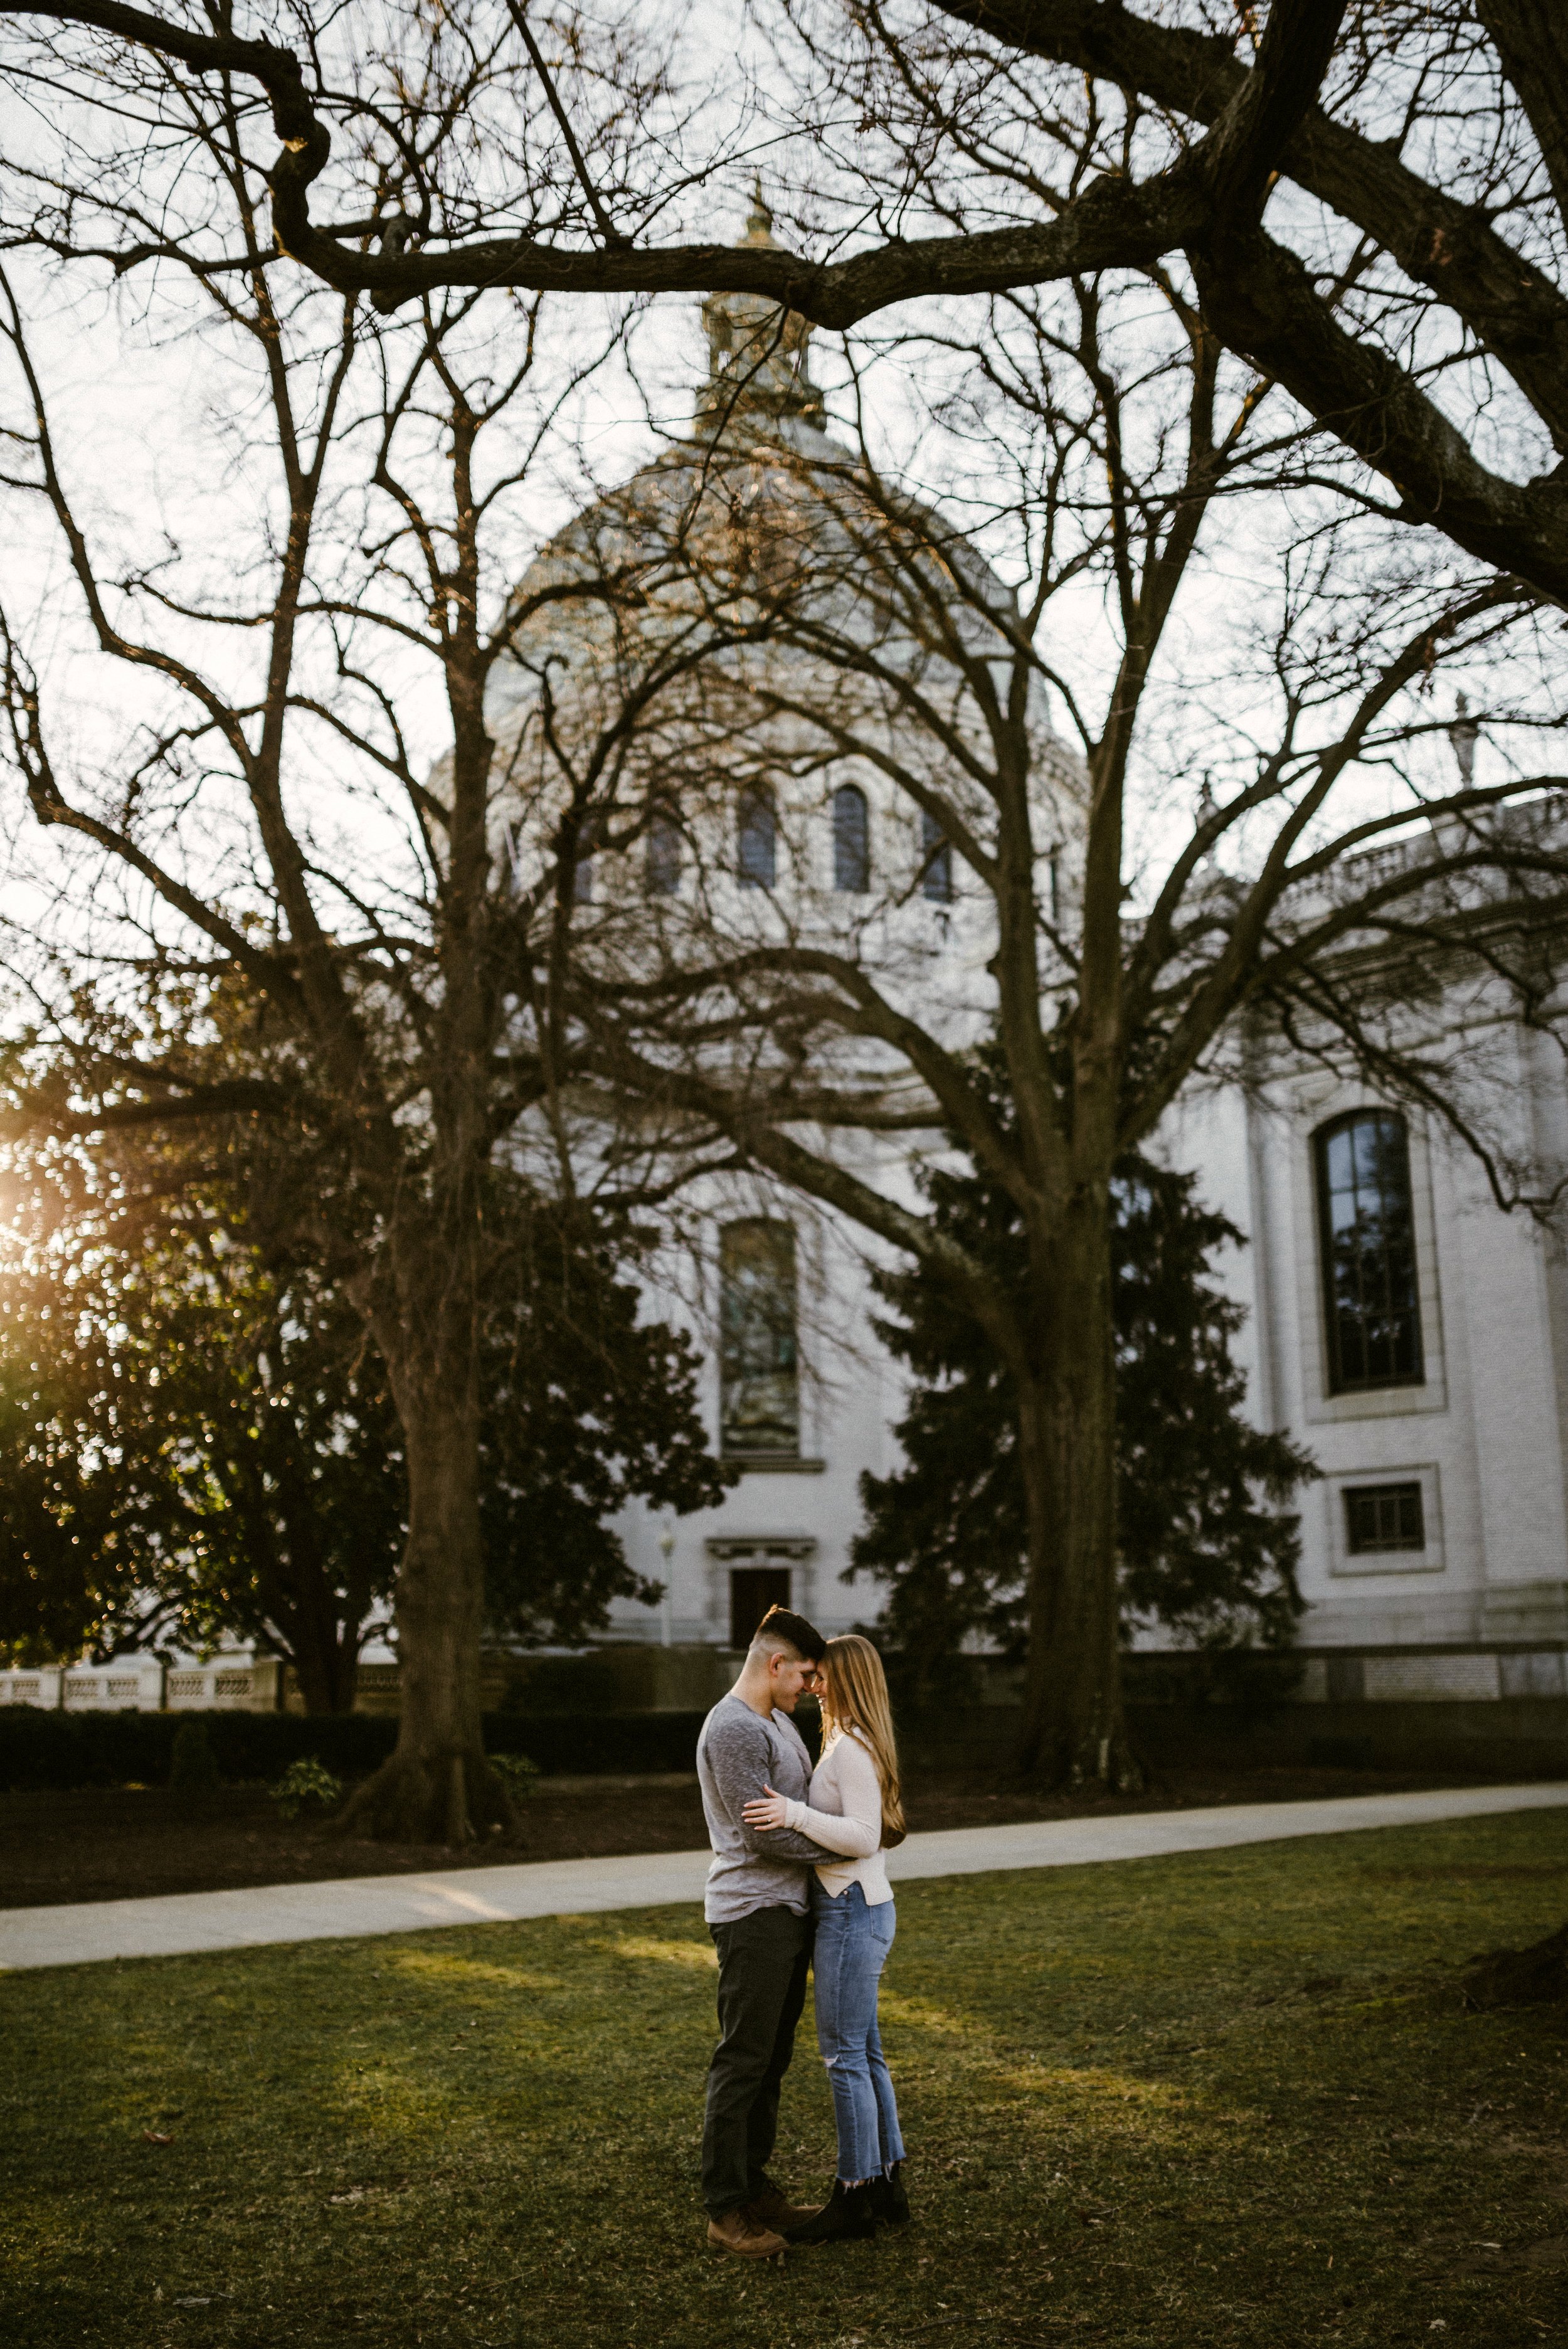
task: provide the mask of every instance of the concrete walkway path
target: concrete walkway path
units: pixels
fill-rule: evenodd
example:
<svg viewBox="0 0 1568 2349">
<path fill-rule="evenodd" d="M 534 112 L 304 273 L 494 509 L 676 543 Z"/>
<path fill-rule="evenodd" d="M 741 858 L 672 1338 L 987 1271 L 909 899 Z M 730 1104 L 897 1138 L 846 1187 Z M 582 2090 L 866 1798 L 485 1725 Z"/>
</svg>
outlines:
<svg viewBox="0 0 1568 2349">
<path fill-rule="evenodd" d="M 706 1850 L 341 1880 L 0 1912 L 0 1971 L 178 1954 L 700 1901 L 709 1857 Z M 1127 1815 L 913 1834 L 888 1859 L 894 1880 L 1140 1858 L 1359 1829 L 1399 1826 L 1568 1805 L 1568 1784 L 1540 1784 Z"/>
</svg>

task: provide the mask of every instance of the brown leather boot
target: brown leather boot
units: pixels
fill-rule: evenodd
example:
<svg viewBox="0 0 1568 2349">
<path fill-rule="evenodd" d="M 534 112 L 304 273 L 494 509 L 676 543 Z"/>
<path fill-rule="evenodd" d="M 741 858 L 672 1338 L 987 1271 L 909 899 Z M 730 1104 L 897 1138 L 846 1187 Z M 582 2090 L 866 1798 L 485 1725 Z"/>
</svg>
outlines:
<svg viewBox="0 0 1568 2349">
<path fill-rule="evenodd" d="M 768 2260 L 786 2251 L 788 2245 L 781 2235 L 757 2222 L 747 2209 L 740 2208 L 709 2220 L 707 2237 L 710 2245 L 742 2256 Z"/>
<path fill-rule="evenodd" d="M 772 2181 L 765 2178 L 762 2185 L 745 2207 L 748 2213 L 756 2222 L 778 2231 L 799 2224 L 818 2214 L 821 2205 L 793 2205 Z"/>
</svg>

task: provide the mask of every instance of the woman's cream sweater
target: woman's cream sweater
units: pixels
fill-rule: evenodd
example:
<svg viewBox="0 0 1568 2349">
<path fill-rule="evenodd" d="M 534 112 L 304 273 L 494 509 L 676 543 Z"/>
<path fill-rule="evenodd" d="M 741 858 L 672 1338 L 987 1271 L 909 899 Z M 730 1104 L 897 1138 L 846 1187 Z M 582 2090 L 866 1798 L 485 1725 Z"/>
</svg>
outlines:
<svg viewBox="0 0 1568 2349">
<path fill-rule="evenodd" d="M 882 1847 L 882 1818 L 881 1786 L 874 1761 L 857 1731 L 841 1733 L 827 1750 L 811 1777 L 807 1800 L 789 1802 L 786 1825 L 826 1848 L 846 1856 L 841 1862 L 820 1865 L 815 1871 L 825 1896 L 837 1899 L 859 1881 L 867 1906 L 879 1906 L 893 1899 Z"/>
</svg>

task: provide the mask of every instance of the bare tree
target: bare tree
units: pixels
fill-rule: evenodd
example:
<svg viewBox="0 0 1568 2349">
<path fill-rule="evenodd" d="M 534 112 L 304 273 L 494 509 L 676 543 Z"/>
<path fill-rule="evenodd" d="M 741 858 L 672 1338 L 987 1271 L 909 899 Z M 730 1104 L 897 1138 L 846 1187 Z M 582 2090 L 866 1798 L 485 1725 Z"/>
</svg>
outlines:
<svg viewBox="0 0 1568 2349">
<path fill-rule="evenodd" d="M 1461 969 L 1501 1019 L 1523 1018 L 1560 1042 L 1561 900 L 1568 861 L 1548 773 L 1442 782 L 1448 724 L 1429 706 L 1435 674 L 1517 664 L 1519 740 L 1553 720 L 1532 622 L 1541 599 L 1520 582 L 1387 563 L 1379 526 L 1336 523 L 1321 505 L 1242 559 L 1241 548 L 1305 460 L 1297 435 L 1265 436 L 1257 379 L 1228 365 L 1203 312 L 1159 278 L 1162 331 L 1141 302 L 1138 372 L 1115 290 L 1086 281 L 1068 306 L 1006 305 L 969 347 L 930 347 L 927 478 L 949 495 L 919 495 L 880 468 L 868 431 L 851 448 L 823 435 L 819 400 L 768 304 L 709 305 L 721 364 L 705 434 L 598 504 L 551 552 L 588 576 L 624 541 L 664 550 L 668 574 L 546 719 L 530 632 L 517 646 L 540 761 L 571 761 L 626 700 L 623 666 L 640 639 L 650 665 L 699 612 L 750 631 L 650 701 L 646 735 L 626 736 L 573 948 L 573 1004 L 602 1079 L 627 1100 L 728 1134 L 745 1163 L 823 1204 L 923 1268 L 985 1330 L 1013 1375 L 1028 1519 L 1029 1641 L 1024 1765 L 1078 1784 L 1136 1781 L 1122 1716 L 1117 1630 L 1110 1185 L 1117 1158 L 1148 1142 L 1184 1088 L 1243 1068 L 1267 1040 L 1359 1069 L 1381 1092 L 1412 1098 L 1483 1156 L 1500 1201 L 1548 1212 L 1553 1202 L 1486 1093 L 1488 1070 L 1434 1043 L 1428 1009 Z M 1007 1288 L 909 1181 L 909 1155 L 944 1133 L 1014 1202 L 1027 1237 L 1028 1281 Z M 1241 574 L 1228 588 L 1201 556 L 1212 538 Z M 995 1060 L 975 1050 L 995 1030 L 1011 1113 L 998 1109 Z M 1217 644 L 1212 667 L 1182 637 L 1195 626 Z M 976 536 L 996 546 L 1015 586 L 980 556 Z M 901 387 L 923 371 L 900 348 Z"/>
<path fill-rule="evenodd" d="M 1550 110 L 1494 9 L 1480 32 L 1456 6 L 1352 14 L 1324 0 L 1277 0 L 1264 32 L 1151 24 L 1112 5 L 1039 4 L 999 36 L 964 21 L 797 10 L 779 25 L 779 72 L 748 106 L 690 108 L 630 39 L 604 74 L 584 24 L 562 14 L 544 43 L 510 5 L 369 41 L 350 14 L 305 28 L 299 52 L 109 5 L 15 12 L 59 29 L 20 44 L 17 70 L 72 125 L 90 119 L 111 67 L 135 90 L 119 203 L 89 232 L 57 166 L 37 166 L 21 236 L 76 270 L 187 267 L 201 285 L 334 287 L 354 339 L 409 306 L 373 344 L 440 388 L 444 516 L 395 460 L 422 409 L 387 357 L 373 481 L 397 518 L 373 581 L 412 600 L 384 617 L 436 656 L 454 745 L 444 781 L 424 787 L 362 642 L 363 604 L 310 572 L 311 502 L 287 611 L 347 631 L 334 686 L 366 697 L 357 726 L 336 694 L 292 692 L 292 650 L 263 692 L 205 716 L 254 808 L 284 947 L 230 925 L 214 943 L 251 980 L 336 1115 L 378 1236 L 366 1299 L 431 1475 L 408 1576 L 409 1611 L 449 1686 L 462 1682 L 466 1484 L 438 1468 L 469 1443 L 459 1350 L 485 1268 L 479 1168 L 508 1121 L 553 1138 L 563 1178 L 587 1076 L 643 1105 L 614 1147 L 687 1166 L 727 1154 L 810 1191 L 960 1285 L 1028 1374 L 1037 1633 L 1031 1667 L 1030 1755 L 1055 1771 L 1126 1776 L 1112 1632 L 1104 1183 L 1117 1145 L 1142 1134 L 1252 1008 L 1287 1007 L 1309 1049 L 1353 1050 L 1388 1084 L 1423 1082 L 1463 1123 L 1459 1093 L 1405 1050 L 1402 980 L 1346 997 L 1334 957 L 1369 936 L 1479 957 L 1491 986 L 1549 1023 L 1551 926 L 1520 912 L 1557 887 L 1551 832 L 1497 814 L 1543 779 L 1432 794 L 1416 755 L 1436 723 L 1410 696 L 1563 595 L 1568 551 L 1559 490 L 1522 481 L 1556 443 L 1561 224 Z M 762 305 L 738 390 L 799 337 L 788 314 L 844 326 L 923 299 L 905 383 L 923 351 L 978 386 L 970 452 L 1018 451 L 1007 587 L 967 554 L 951 507 L 911 496 L 870 425 L 850 459 L 721 432 L 665 468 L 655 512 L 601 504 L 485 634 L 474 451 L 499 412 L 449 356 L 511 288 L 586 294 L 729 288 Z M 1270 588 L 1269 728 L 1232 729 L 1212 763 L 1222 792 L 1162 860 L 1128 819 L 1140 759 L 1175 705 L 1162 657 L 1241 487 L 1318 501 Z M 736 797 L 850 760 L 904 813 L 903 877 L 879 896 L 881 928 L 831 939 L 736 864 Z M 404 793 L 422 883 L 405 905 L 366 907 L 340 860 L 332 921 L 315 904 L 319 858 L 281 813 L 282 735 L 307 713 Z M 988 1297 L 896 1180 L 869 1182 L 832 1140 L 942 1123 L 1013 1187 L 1032 1229 L 1030 1299 Z M 661 243 L 765 141 L 818 258 L 752 235 L 738 246 Z M 944 858 L 987 943 L 961 1000 L 928 1001 L 911 926 Z M 140 771 L 95 837 L 211 935 L 211 899 L 150 855 Z M 106 604 L 46 435 L 39 471 L 109 653 L 153 664 Z M 1114 653 L 1091 691 L 1041 634 L 1102 584 Z M 85 810 L 57 783 L 19 657 L 12 696 L 36 805 L 79 828 Z M 995 1010 L 1019 1123 L 1004 1135 L 966 1079 L 965 1051 Z M 191 148 L 222 163 L 224 205 L 171 230 L 167 199 Z M 1361 516 L 1387 574 L 1342 594 L 1334 515 Z M 407 1733 L 418 1803 L 466 1717 L 449 1711 Z M 1367 867 L 1353 858 L 1431 803 L 1434 851 Z M 485 695 L 513 646 L 531 682 L 493 743 Z M 498 792 L 522 832 L 511 896 L 496 888 Z M 1081 796 L 1044 739 L 1045 693 L 1083 756 Z M 675 895 L 611 879 L 674 857 L 686 875 Z M 1355 773 L 1382 760 L 1399 787 L 1370 809 Z M 305 274 L 279 272 L 256 222 L 264 183 L 274 243 Z M 1331 596 L 1354 616 L 1336 636 L 1316 621 Z M 857 140 L 833 143 L 851 97 Z M 369 1040 L 387 1007 L 395 1050 Z"/>
<path fill-rule="evenodd" d="M 403 1671 L 399 1748 L 356 1800 L 355 1817 L 381 1833 L 459 1841 L 511 1814 L 480 1739 L 479 1317 L 508 1278 L 509 1224 L 496 1169 L 562 1202 L 603 1242 L 602 1204 L 646 1195 L 635 1151 L 583 1155 L 561 1108 L 558 935 L 569 918 L 576 820 L 592 809 L 533 808 L 526 838 L 496 824 L 486 681 L 516 627 L 578 588 L 560 582 L 510 607 L 506 595 L 552 422 L 617 341 L 618 325 L 551 352 L 537 302 L 485 310 L 471 293 L 436 297 L 402 324 L 381 324 L 357 299 L 298 282 L 280 299 L 236 87 L 222 75 L 197 84 L 116 51 L 125 142 L 106 147 L 101 115 L 66 124 L 47 185 L 36 172 L 11 181 L 20 256 L 0 291 L 0 331 L 9 360 L 6 488 L 52 530 L 84 627 L 72 664 L 37 683 L 19 618 L 2 634 L 11 750 L 36 821 L 60 846 L 41 924 L 54 959 L 13 930 L 13 967 L 41 1000 L 40 1041 L 73 1084 L 20 1088 L 24 1113 L 74 1133 L 239 1117 L 279 1137 L 279 1194 L 253 1202 L 263 1220 L 289 1204 L 381 1350 L 405 1441 L 410 1514 L 395 1601 Z M 100 418 L 97 447 L 57 428 L 46 378 L 61 304 L 127 238 L 154 254 L 144 309 L 127 307 L 120 352 L 182 348 L 207 398 L 155 438 L 158 471 L 174 474 L 159 543 L 143 502 L 119 544 L 118 511 L 158 486 L 134 478 L 136 440 Z M 420 88 L 444 86 L 456 116 L 498 69 L 493 51 L 445 20 L 429 28 Z M 81 688 L 90 678 L 102 704 L 80 732 Z M 420 733 L 449 745 L 433 775 Z M 104 471 L 102 436 L 132 478 Z"/>
<path fill-rule="evenodd" d="M 425 69 L 418 12 L 375 19 L 303 9 L 294 47 L 236 33 L 232 15 L 190 22 L 104 0 L 62 0 L 4 13 L 62 31 L 20 46 L 16 70 L 48 88 L 90 93 L 105 36 L 264 103 L 235 106 L 237 152 L 269 130 L 281 143 L 264 165 L 276 245 L 318 281 L 391 311 L 455 287 L 604 292 L 749 291 L 839 329 L 909 301 L 957 299 L 1181 262 L 1202 294 L 1210 333 L 1288 391 L 1339 458 L 1345 491 L 1561 600 L 1568 590 L 1568 508 L 1557 465 L 1568 445 L 1568 302 L 1562 286 L 1568 30 L 1542 0 L 1274 1 L 1265 14 L 1201 0 L 1155 17 L 1105 0 L 937 0 L 936 10 L 809 6 L 777 11 L 772 81 L 721 93 L 694 115 L 609 98 L 571 64 L 593 36 L 570 11 L 551 17 L 543 47 L 516 0 L 469 12 L 463 38 L 487 69 L 470 78 Z M 713 181 L 759 152 L 799 192 L 800 251 L 675 240 L 710 204 Z M 157 231 L 129 226 L 112 258 L 127 268 L 159 250 Z M 520 133 L 516 89 L 538 100 Z"/>
</svg>

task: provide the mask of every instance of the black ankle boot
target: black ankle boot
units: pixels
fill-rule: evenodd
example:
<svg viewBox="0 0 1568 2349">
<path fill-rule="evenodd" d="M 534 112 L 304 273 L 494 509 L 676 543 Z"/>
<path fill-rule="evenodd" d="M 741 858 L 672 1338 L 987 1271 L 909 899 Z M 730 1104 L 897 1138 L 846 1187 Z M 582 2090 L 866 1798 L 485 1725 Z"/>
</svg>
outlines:
<svg viewBox="0 0 1568 2349">
<path fill-rule="evenodd" d="M 836 2240 L 870 2238 L 875 2234 L 876 2218 L 872 2200 L 872 2186 L 865 2181 L 847 2189 L 841 2181 L 835 2181 L 830 2201 L 811 2220 L 783 2230 L 788 2242 L 795 2246 L 816 2245 Z"/>
<path fill-rule="evenodd" d="M 910 2219 L 910 2207 L 907 2190 L 903 2180 L 903 2160 L 892 2165 L 891 2171 L 875 2177 L 870 2183 L 871 2204 L 875 2217 L 880 2223 L 896 2227 L 907 2224 Z"/>
</svg>

